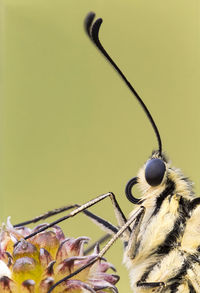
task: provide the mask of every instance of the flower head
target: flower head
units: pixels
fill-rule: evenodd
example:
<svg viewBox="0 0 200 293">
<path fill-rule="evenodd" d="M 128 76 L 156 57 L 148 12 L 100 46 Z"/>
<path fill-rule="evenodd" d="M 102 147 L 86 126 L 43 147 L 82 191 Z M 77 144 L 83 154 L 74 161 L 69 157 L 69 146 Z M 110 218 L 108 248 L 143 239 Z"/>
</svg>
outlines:
<svg viewBox="0 0 200 293">
<path fill-rule="evenodd" d="M 66 238 L 60 227 L 56 226 L 47 231 L 41 232 L 30 238 L 26 242 L 23 238 L 33 232 L 38 230 L 46 224 L 39 225 L 33 229 L 25 227 L 14 228 L 8 219 L 7 225 L 3 225 L 0 234 L 0 292 L 19 293 L 47 293 L 51 286 L 66 276 L 72 273 L 95 259 L 99 251 L 98 244 L 91 255 L 84 255 L 83 245 L 89 241 L 89 237 L 70 238 Z M 76 275 L 57 286 L 53 291 L 56 293 L 68 292 L 73 293 L 90 292 L 94 293 L 113 292 L 118 292 L 115 285 L 119 279 L 118 275 L 106 273 L 109 268 L 115 270 L 113 266 L 104 260 L 98 260 L 80 272 Z"/>
</svg>

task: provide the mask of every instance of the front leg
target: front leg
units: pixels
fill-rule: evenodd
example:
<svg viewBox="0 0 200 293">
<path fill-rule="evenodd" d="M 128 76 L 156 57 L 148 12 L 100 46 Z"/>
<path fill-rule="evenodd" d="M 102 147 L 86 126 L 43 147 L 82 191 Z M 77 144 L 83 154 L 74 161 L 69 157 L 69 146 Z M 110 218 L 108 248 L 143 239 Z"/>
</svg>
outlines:
<svg viewBox="0 0 200 293">
<path fill-rule="evenodd" d="M 158 287 L 162 288 L 165 287 L 165 283 L 163 282 L 146 282 L 138 281 L 137 283 L 137 287 L 143 287 L 145 289 L 149 289 L 153 288 L 151 289 Z"/>
<path fill-rule="evenodd" d="M 130 236 L 130 237 L 128 241 L 128 245 L 126 251 L 127 251 L 127 255 L 130 259 L 134 259 L 136 255 L 137 251 L 136 253 L 137 244 L 137 240 L 141 225 L 145 212 L 145 208 L 143 209 L 142 209 L 137 217 L 134 222 Z"/>
</svg>

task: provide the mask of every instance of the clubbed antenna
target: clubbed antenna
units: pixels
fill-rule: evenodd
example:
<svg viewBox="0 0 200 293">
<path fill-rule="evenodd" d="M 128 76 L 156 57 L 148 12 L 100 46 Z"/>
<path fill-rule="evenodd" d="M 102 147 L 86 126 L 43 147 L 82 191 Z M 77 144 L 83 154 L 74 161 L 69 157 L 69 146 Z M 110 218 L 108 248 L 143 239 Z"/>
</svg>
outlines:
<svg viewBox="0 0 200 293">
<path fill-rule="evenodd" d="M 160 135 L 157 127 L 148 109 L 136 91 L 131 84 L 127 79 L 123 73 L 109 55 L 102 45 L 99 39 L 99 32 L 101 25 L 103 21 L 101 18 L 96 19 L 94 22 L 95 14 L 96 13 L 90 12 L 87 16 L 85 20 L 85 29 L 90 39 L 96 46 L 105 57 L 108 60 L 118 73 L 126 84 L 130 90 L 134 95 L 142 107 L 148 118 L 154 130 L 158 143 L 158 150 L 161 157 L 162 153 L 162 144 Z"/>
</svg>

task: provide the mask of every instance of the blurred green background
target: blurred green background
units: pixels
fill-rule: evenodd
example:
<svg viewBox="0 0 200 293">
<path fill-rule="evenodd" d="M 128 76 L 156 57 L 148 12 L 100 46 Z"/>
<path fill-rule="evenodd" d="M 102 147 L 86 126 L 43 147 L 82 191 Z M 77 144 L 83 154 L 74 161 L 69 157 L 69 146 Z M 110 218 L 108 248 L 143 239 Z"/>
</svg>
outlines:
<svg viewBox="0 0 200 293">
<path fill-rule="evenodd" d="M 1 126 L 1 189 L 0 220 L 4 222 L 9 214 L 13 224 L 33 217 L 51 209 L 73 203 L 83 203 L 103 193 L 110 191 L 115 193 L 124 212 L 128 214 L 133 207 L 124 197 L 124 188 L 127 181 L 134 176 L 157 145 L 155 137 L 150 125 L 142 110 L 118 76 L 92 45 L 83 31 L 83 18 L 91 10 L 104 19 L 101 32 L 102 42 L 140 94 L 154 117 L 161 134 L 164 148 L 175 166 L 180 167 L 195 183 L 195 191 L 200 194 L 200 134 L 199 130 L 200 84 L 199 80 L 200 74 L 200 4 L 198 0 L 170 0 L 164 1 L 120 0 L 1 0 L 1 58 L 2 92 L 0 108 Z M 84 216 L 80 215 L 62 225 L 66 233 L 72 236 L 89 235 L 95 240 L 103 233 Z M 107 255 L 107 259 L 115 264 L 121 277 L 118 287 L 120 292 L 130 292 L 127 272 L 121 264 L 122 258 L 122 246 L 119 240 Z M 115 223 L 111 203 L 107 200 L 91 210 Z"/>
</svg>

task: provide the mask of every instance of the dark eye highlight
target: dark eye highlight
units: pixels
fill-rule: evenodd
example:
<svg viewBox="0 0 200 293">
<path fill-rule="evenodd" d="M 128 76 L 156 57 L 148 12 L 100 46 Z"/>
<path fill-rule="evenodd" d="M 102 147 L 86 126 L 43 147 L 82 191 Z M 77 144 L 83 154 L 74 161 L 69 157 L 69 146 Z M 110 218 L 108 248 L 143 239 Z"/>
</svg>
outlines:
<svg viewBox="0 0 200 293">
<path fill-rule="evenodd" d="M 162 182 L 166 169 L 166 167 L 164 163 L 161 159 L 155 158 L 157 159 L 151 159 L 147 164 L 145 170 L 145 177 L 148 184 L 152 186 L 157 186 Z"/>
</svg>

